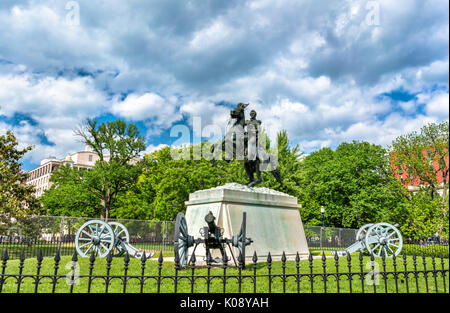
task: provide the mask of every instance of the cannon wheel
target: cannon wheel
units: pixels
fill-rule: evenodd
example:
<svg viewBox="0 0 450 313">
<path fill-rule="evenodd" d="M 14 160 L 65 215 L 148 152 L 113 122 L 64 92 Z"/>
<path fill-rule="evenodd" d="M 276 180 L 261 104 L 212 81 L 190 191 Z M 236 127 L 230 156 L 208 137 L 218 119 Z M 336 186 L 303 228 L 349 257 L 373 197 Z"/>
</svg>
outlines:
<svg viewBox="0 0 450 313">
<path fill-rule="evenodd" d="M 107 256 L 110 251 L 114 248 L 115 243 L 115 239 L 114 232 L 110 225 L 100 220 L 92 220 L 83 224 L 79 229 L 76 235 L 75 240 L 75 244 L 76 250 L 79 255 L 83 257 L 89 257 L 93 250 L 98 257 L 103 257 Z"/>
<path fill-rule="evenodd" d="M 188 234 L 188 230 L 186 220 L 184 214 L 180 212 L 177 215 L 175 224 L 174 241 L 174 246 L 175 254 L 179 253 L 178 254 L 180 265 L 181 267 L 185 267 L 187 263 L 187 259 L 188 255 L 187 256 L 188 248 L 194 244 L 194 238 Z"/>
<path fill-rule="evenodd" d="M 240 231 L 238 234 L 232 237 L 232 244 L 233 246 L 238 248 L 239 254 L 240 254 L 242 258 L 243 266 L 245 269 L 245 256 L 246 256 L 245 252 L 245 248 L 246 246 L 251 244 L 252 242 L 251 238 L 246 237 L 246 212 L 243 212 L 243 217 L 241 226 Z"/>
<path fill-rule="evenodd" d="M 372 223 L 368 223 L 370 224 L 366 224 L 359 228 L 359 229 L 356 235 L 356 241 L 361 243 L 360 251 L 361 253 L 365 253 L 366 251 L 365 242 L 365 238 L 367 234 L 368 229 L 373 225 L 375 225 Z"/>
<path fill-rule="evenodd" d="M 375 224 L 371 223 L 368 223 L 370 224 L 366 224 L 359 228 L 358 232 L 357 230 L 356 239 L 357 241 L 364 240 L 365 238 L 366 233 L 367 235 L 367 230 L 373 225 Z"/>
<path fill-rule="evenodd" d="M 113 250 L 113 256 L 117 257 L 121 256 L 126 252 L 126 248 L 123 245 L 123 243 L 129 243 L 130 238 L 129 235 L 127 228 L 122 224 L 118 222 L 109 222 L 108 224 L 110 225 L 114 233 L 115 239 L 115 244 Z"/>
<path fill-rule="evenodd" d="M 365 238 L 366 247 L 369 253 L 377 257 L 381 257 L 383 253 L 387 257 L 397 256 L 401 252 L 403 243 L 402 237 L 400 231 L 394 226 L 388 223 L 378 223 L 373 225 L 368 229 L 367 234 Z"/>
</svg>

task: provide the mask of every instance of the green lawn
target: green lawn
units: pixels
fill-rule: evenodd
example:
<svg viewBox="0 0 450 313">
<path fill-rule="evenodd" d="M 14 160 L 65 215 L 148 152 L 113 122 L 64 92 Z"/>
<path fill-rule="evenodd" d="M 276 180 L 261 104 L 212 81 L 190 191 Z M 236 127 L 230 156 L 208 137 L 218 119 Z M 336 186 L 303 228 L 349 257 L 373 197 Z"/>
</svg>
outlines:
<svg viewBox="0 0 450 313">
<path fill-rule="evenodd" d="M 288 274 L 297 274 L 296 261 L 288 261 L 285 268 L 286 280 L 285 284 L 280 276 L 273 276 L 269 291 L 269 284 L 267 263 L 258 263 L 256 267 L 256 278 L 253 282 L 254 269 L 252 264 L 248 264 L 246 269 L 242 271 L 243 279 L 240 292 L 252 293 L 256 284 L 256 293 L 275 292 L 297 292 L 298 285 L 295 277 Z M 417 280 L 411 272 L 407 280 L 401 272 L 396 280 L 391 273 L 384 281 L 382 273 L 379 277 L 379 283 L 375 287 L 375 292 L 406 292 L 408 287 L 410 292 L 427 292 L 427 285 L 429 292 L 444 292 L 444 281 L 441 273 L 436 273 L 436 278 L 430 271 L 425 279 L 423 272 L 419 274 Z M 322 276 L 313 277 L 314 292 L 320 293 L 325 291 L 332 292 L 338 292 L 351 292 L 361 292 L 364 286 L 364 292 L 373 293 L 374 289 L 373 285 L 367 284 L 367 280 L 355 275 L 351 281 L 345 276 L 340 276 L 339 282 L 332 274 L 337 272 L 334 258 L 327 258 L 325 262 L 325 271 L 329 276 L 325 284 Z M 98 277 L 92 280 L 91 289 L 93 293 L 116 292 L 123 292 L 124 286 L 120 277 L 124 272 L 124 265 L 123 258 L 114 258 L 110 270 L 110 283 L 106 286 L 105 279 Z M 23 281 L 19 286 L 14 278 L 10 277 L 6 279 L 2 292 L 8 293 L 15 292 L 20 288 L 20 292 L 30 293 L 35 291 L 34 279 L 29 275 L 36 275 L 37 260 L 33 258 L 25 261 L 23 272 Z M 135 293 L 140 291 L 141 264 L 140 260 L 132 258 L 128 268 L 128 280 L 125 292 Z M 146 263 L 144 275 L 148 276 L 143 287 L 143 293 L 157 293 L 158 269 L 158 261 L 149 259 Z M 179 271 L 177 292 L 191 292 L 191 276 L 207 275 L 208 270 L 205 266 L 194 270 L 188 269 Z M 167 293 L 174 293 L 174 281 L 169 277 L 175 274 L 173 262 L 165 261 L 161 269 L 161 279 L 160 292 Z M 61 258 L 58 275 L 62 275 L 56 287 L 56 293 L 63 293 L 70 292 L 70 286 L 66 282 L 65 275 L 70 274 L 72 265 L 71 257 L 65 256 Z M 73 286 L 73 292 L 84 293 L 88 291 L 89 258 L 80 258 L 78 262 L 80 273 L 79 284 Z M 224 270 L 220 267 L 213 267 L 210 271 L 211 284 L 209 292 L 223 292 L 223 278 Z M 224 292 L 239 292 L 238 269 L 229 266 L 226 271 L 227 278 Z M 53 258 L 45 258 L 40 271 L 40 275 L 52 275 L 55 271 Z M 106 259 L 97 259 L 94 265 L 93 275 L 107 275 Z M 310 276 L 303 276 L 300 280 L 299 288 L 301 293 L 311 293 L 311 283 Z M 193 292 L 208 292 L 206 278 L 197 278 L 193 287 Z M 50 277 L 44 277 L 38 287 L 38 292 L 52 292 L 52 281 Z M 8 260 L 5 274 L 19 274 L 19 260 Z M 324 273 L 322 259 L 313 259 L 313 274 Z M 308 260 L 300 260 L 299 274 L 310 274 L 310 269 Z M 271 274 L 283 275 L 282 262 L 272 262 Z M 357 256 L 352 256 L 351 272 L 360 274 L 361 270 Z M 338 269 L 341 273 L 349 273 L 346 258 L 340 258 Z M 371 269 L 370 257 L 363 257 L 363 271 L 368 273 Z M 412 256 L 407 256 L 407 271 L 414 271 Z M 395 270 L 391 259 L 386 259 L 386 272 Z M 397 271 L 404 271 L 403 258 L 397 258 Z M 426 270 L 433 270 L 432 258 L 426 257 Z M 423 270 L 424 266 L 421 256 L 417 261 L 417 270 Z M 382 259 L 374 259 L 380 271 L 383 272 Z M 445 278 L 446 292 L 449 292 L 449 275 L 447 271 Z M 442 269 L 441 259 L 435 259 L 435 269 Z M 444 269 L 449 270 L 449 259 L 443 259 Z"/>
</svg>

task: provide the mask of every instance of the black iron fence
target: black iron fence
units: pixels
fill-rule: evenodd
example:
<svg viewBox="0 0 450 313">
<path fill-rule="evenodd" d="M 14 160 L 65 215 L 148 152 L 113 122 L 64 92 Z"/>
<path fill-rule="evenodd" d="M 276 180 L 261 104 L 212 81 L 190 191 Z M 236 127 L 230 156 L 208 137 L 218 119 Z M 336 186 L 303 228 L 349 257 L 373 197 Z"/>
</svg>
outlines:
<svg viewBox="0 0 450 313">
<path fill-rule="evenodd" d="M 120 258 L 113 258 L 110 253 L 106 258 L 96 258 L 93 253 L 90 258 L 81 258 L 75 253 L 71 256 L 61 256 L 59 249 L 53 258 L 44 258 L 40 251 L 36 258 L 27 259 L 23 253 L 18 260 L 10 260 L 8 250 L 2 252 L 0 271 L 0 293 L 188 293 L 418 293 L 447 293 L 449 289 L 449 261 L 441 255 L 428 257 L 423 254 L 408 256 L 404 254 L 391 258 L 356 255 L 349 255 L 345 257 L 309 254 L 305 259 L 298 255 L 292 260 L 288 260 L 284 254 L 277 261 L 269 255 L 261 261 L 256 254 L 245 265 L 240 255 L 237 268 L 229 265 L 229 259 L 225 253 L 221 263 L 215 263 L 209 256 L 203 263 L 192 256 L 186 268 L 181 268 L 177 254 L 172 260 L 164 259 L 161 252 L 157 260 L 147 260 L 144 255 L 141 259 L 132 259 L 127 255 Z"/>
</svg>

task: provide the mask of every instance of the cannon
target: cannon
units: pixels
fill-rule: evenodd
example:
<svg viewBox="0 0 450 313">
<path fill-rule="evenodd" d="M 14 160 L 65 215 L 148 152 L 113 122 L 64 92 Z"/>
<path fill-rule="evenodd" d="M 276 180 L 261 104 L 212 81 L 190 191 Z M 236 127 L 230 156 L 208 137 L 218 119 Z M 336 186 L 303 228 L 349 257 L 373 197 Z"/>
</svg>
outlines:
<svg viewBox="0 0 450 313">
<path fill-rule="evenodd" d="M 219 249 L 222 256 L 222 258 L 217 258 L 211 260 L 215 263 L 221 263 L 224 255 L 225 253 L 225 246 L 228 246 L 229 250 L 230 251 L 235 265 L 238 266 L 230 245 L 237 248 L 242 261 L 242 265 L 245 269 L 245 247 L 249 245 L 254 241 L 250 238 L 246 237 L 246 212 L 243 212 L 243 216 L 240 230 L 238 234 L 234 235 L 231 239 L 223 238 L 223 229 L 217 226 L 214 220 L 216 219 L 210 210 L 205 217 L 206 226 L 200 229 L 201 238 L 194 239 L 194 237 L 189 234 L 185 217 L 183 213 L 178 213 L 175 224 L 174 239 L 174 246 L 175 254 L 178 255 L 180 266 L 184 267 L 189 264 L 187 252 L 190 247 L 194 246 L 192 254 L 194 254 L 198 245 L 202 243 L 205 244 L 206 256 L 211 256 L 210 251 L 212 249 Z"/>
<path fill-rule="evenodd" d="M 359 251 L 365 254 L 372 254 L 377 257 L 381 257 L 384 253 L 384 257 L 392 257 L 393 255 L 397 256 L 401 252 L 403 243 L 402 237 L 400 231 L 395 226 L 388 223 L 380 222 L 382 223 L 368 224 L 364 225 L 357 231 L 356 238 L 356 242 L 344 250 L 336 252 L 338 256 L 344 256 Z"/>
<path fill-rule="evenodd" d="M 92 220 L 83 224 L 78 230 L 75 239 L 75 244 L 76 250 L 81 257 L 88 257 L 93 252 L 99 257 L 105 257 L 111 252 L 113 257 L 117 257 L 121 256 L 125 253 L 137 258 L 141 258 L 143 256 L 144 252 L 134 247 L 129 243 L 130 237 L 127 228 L 122 224 L 118 222 L 109 222 L 107 223 L 101 220 Z M 146 258 L 151 258 L 155 252 L 146 253 Z"/>
</svg>

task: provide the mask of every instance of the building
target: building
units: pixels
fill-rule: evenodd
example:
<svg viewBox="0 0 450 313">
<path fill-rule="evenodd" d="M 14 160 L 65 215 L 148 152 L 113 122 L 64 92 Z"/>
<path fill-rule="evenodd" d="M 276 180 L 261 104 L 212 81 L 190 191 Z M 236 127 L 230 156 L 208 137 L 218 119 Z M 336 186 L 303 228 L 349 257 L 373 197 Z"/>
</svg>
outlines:
<svg viewBox="0 0 450 313">
<path fill-rule="evenodd" d="M 34 169 L 27 172 L 28 176 L 26 182 L 27 184 L 35 186 L 35 196 L 40 197 L 44 191 L 50 188 L 52 184 L 50 181 L 51 174 L 62 164 L 69 164 L 74 167 L 79 168 L 92 168 L 97 160 L 99 160 L 99 156 L 94 152 L 88 148 L 85 148 L 85 151 L 77 152 L 76 153 L 67 155 L 64 159 L 58 159 L 54 157 L 50 157 L 41 161 L 40 166 Z"/>
<path fill-rule="evenodd" d="M 444 181 L 447 182 L 449 181 L 449 175 L 447 172 L 444 178 L 442 171 L 438 170 L 441 168 L 449 168 L 449 158 L 448 154 L 444 159 L 445 164 L 440 164 L 438 159 L 433 158 L 433 153 L 432 148 L 422 151 L 423 159 L 426 159 L 430 166 L 432 166 L 436 174 L 436 178 L 438 183 L 438 193 L 442 195 L 445 190 Z M 410 175 L 411 169 L 408 169 L 405 164 L 393 164 L 393 167 L 396 173 L 397 177 L 405 187 L 407 187 L 410 192 L 414 192 L 419 190 L 422 183 L 419 178 L 412 175 Z"/>
</svg>

